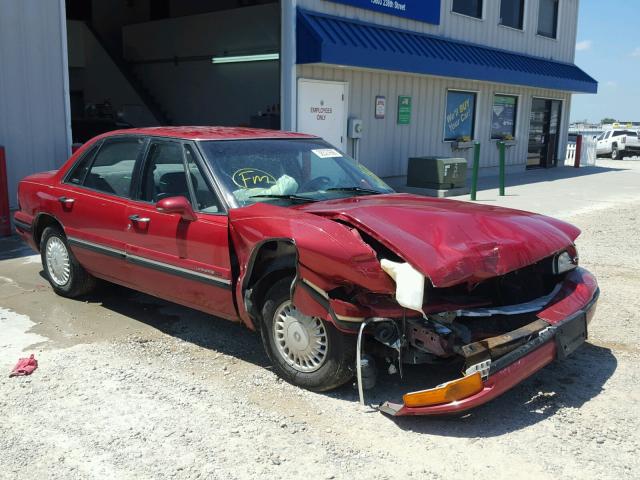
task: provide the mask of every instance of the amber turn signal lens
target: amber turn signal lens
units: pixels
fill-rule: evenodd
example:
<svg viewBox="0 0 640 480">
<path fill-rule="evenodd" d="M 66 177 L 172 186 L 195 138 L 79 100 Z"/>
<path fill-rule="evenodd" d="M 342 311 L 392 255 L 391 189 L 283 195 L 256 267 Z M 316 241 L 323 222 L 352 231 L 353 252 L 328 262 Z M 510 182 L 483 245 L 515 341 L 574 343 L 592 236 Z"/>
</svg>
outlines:
<svg viewBox="0 0 640 480">
<path fill-rule="evenodd" d="M 483 382 L 480 373 L 475 373 L 446 383 L 432 389 L 404 394 L 403 398 L 404 404 L 408 407 L 422 407 L 439 404 L 448 403 L 466 398 L 480 392 L 483 388 Z"/>
</svg>

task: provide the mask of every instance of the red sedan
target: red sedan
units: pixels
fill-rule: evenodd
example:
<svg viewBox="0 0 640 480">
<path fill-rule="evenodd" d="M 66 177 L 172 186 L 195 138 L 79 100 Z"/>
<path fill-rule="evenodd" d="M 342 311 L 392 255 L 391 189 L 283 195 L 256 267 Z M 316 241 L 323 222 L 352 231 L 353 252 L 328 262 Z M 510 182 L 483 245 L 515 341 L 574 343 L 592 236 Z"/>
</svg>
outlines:
<svg viewBox="0 0 640 480">
<path fill-rule="evenodd" d="M 89 292 L 100 278 L 246 325 L 259 333 L 276 371 L 289 382 L 316 391 L 330 390 L 357 376 L 361 396 L 375 374 L 373 357 L 393 364 L 391 371 L 411 363 L 429 369 L 455 368 L 460 373 L 431 388 L 404 394 L 402 403 L 386 403 L 379 408 L 390 415 L 453 413 L 466 410 L 496 397 L 557 358 L 565 358 L 584 342 L 599 292 L 595 278 L 579 266 L 575 242 L 580 230 L 562 221 L 527 212 L 396 193 L 372 173 L 319 138 L 302 134 L 234 128 L 185 127 L 134 129 L 107 133 L 88 142 L 59 170 L 29 176 L 20 182 L 15 224 L 20 235 L 41 254 L 44 272 L 56 294 L 76 298 Z"/>
</svg>

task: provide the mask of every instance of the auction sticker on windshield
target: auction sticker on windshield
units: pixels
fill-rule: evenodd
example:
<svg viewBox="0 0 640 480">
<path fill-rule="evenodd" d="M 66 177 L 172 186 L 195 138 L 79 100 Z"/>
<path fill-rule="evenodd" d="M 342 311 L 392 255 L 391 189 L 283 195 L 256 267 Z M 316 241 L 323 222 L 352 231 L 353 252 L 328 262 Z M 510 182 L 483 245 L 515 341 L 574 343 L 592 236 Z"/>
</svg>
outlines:
<svg viewBox="0 0 640 480">
<path fill-rule="evenodd" d="M 320 158 L 331 158 L 342 157 L 342 153 L 341 155 L 337 150 L 333 149 L 313 149 L 315 150 L 311 150 L 313 154 Z"/>
</svg>

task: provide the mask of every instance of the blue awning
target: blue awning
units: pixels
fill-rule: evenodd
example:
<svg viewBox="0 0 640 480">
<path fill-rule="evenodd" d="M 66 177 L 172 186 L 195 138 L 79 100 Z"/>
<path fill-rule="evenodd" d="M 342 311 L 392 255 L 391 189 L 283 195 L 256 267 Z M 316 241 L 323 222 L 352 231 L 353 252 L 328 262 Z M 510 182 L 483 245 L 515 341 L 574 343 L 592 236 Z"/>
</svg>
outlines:
<svg viewBox="0 0 640 480">
<path fill-rule="evenodd" d="M 460 78 L 585 93 L 597 93 L 598 82 L 573 64 L 564 63 L 459 41 L 327 15 L 299 9 L 297 24 L 297 64 L 319 63 L 330 64 Z"/>
</svg>

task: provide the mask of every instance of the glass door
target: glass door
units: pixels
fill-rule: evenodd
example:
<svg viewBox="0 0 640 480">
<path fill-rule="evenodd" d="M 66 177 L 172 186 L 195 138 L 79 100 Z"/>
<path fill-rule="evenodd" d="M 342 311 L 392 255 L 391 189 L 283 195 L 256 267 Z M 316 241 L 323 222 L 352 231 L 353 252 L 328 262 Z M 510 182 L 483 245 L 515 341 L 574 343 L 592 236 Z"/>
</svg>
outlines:
<svg viewBox="0 0 640 480">
<path fill-rule="evenodd" d="M 556 166 L 561 114 L 561 101 L 537 98 L 533 98 L 530 118 L 529 141 L 527 164 L 527 168 L 548 167 Z"/>
</svg>

